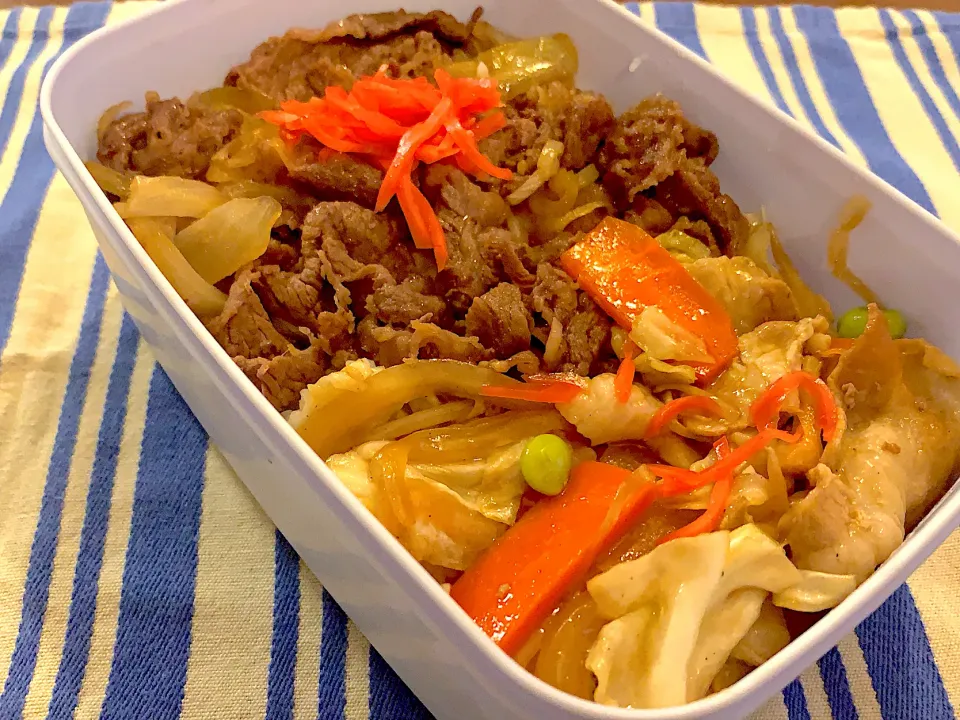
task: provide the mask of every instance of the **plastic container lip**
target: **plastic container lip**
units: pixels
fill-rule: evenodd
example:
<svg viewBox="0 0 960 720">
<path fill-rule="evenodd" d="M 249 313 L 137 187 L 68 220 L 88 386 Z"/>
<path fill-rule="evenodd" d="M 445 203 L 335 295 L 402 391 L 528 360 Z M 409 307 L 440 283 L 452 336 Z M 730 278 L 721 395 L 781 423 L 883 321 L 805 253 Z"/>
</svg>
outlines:
<svg viewBox="0 0 960 720">
<path fill-rule="evenodd" d="M 421 607 L 426 619 L 441 631 L 461 635 L 470 643 L 473 663 L 490 677 L 498 677 L 576 717 L 604 720 L 692 720 L 696 718 L 731 717 L 724 712 L 734 707 L 756 707 L 785 686 L 870 614 L 960 525 L 960 484 L 956 484 L 910 533 L 897 551 L 855 592 L 774 657 L 728 689 L 686 705 L 661 709 L 624 709 L 607 707 L 563 693 L 536 678 L 504 655 L 334 475 L 253 386 L 187 307 L 154 265 L 83 167 L 83 161 L 67 138 L 52 108 L 59 78 L 75 58 L 98 44 L 163 15 L 182 11 L 205 0 L 182 0 L 159 6 L 90 34 L 64 53 L 51 68 L 40 92 L 40 110 L 55 160 L 89 212 L 93 211 L 110 231 L 117 247 L 131 259 L 136 269 L 177 313 L 167 319 L 173 331 L 190 346 L 202 348 L 215 361 L 214 379 L 223 398 L 259 426 L 264 440 L 276 456 L 282 453 L 306 470 L 315 491 L 336 500 L 344 511 L 342 519 L 353 532 L 353 536 L 392 583 L 400 584 Z M 856 173 L 866 186 L 883 193 L 889 201 L 910 211 L 918 223 L 934 231 L 931 236 L 960 245 L 960 239 L 936 218 L 865 170 L 851 163 L 841 152 L 775 108 L 762 106 L 770 117 L 816 143 L 824 152 Z M 689 50 L 664 35 L 661 39 L 688 62 L 701 67 L 753 105 L 758 103 Z M 611 0 L 591 0 L 600 9 L 618 13 L 626 21 L 643 26 L 637 17 Z"/>
</svg>

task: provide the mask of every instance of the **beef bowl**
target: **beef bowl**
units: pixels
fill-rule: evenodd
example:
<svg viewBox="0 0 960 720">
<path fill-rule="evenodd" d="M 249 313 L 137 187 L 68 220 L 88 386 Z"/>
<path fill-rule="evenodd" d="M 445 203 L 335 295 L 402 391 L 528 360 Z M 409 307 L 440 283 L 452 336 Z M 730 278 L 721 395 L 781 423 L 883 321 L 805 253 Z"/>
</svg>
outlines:
<svg viewBox="0 0 960 720">
<path fill-rule="evenodd" d="M 744 716 L 780 690 L 878 606 L 956 527 L 960 505 L 953 483 L 960 448 L 960 348 L 948 310 L 960 297 L 960 244 L 931 216 L 783 115 L 747 96 L 677 44 L 605 0 L 470 4 L 301 3 L 296 0 L 186 0 L 155 9 L 77 42 L 50 70 L 40 102 L 48 151 L 82 202 L 124 304 L 163 368 L 239 476 L 307 564 L 394 669 L 438 718 L 723 718 Z"/>
</svg>

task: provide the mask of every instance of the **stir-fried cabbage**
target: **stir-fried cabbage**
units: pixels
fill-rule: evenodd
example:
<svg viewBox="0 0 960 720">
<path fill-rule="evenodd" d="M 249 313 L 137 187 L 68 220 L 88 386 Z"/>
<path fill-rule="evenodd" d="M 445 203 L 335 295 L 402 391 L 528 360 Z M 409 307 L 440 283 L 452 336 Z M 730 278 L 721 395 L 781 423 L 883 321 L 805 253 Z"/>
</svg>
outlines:
<svg viewBox="0 0 960 720">
<path fill-rule="evenodd" d="M 702 339 L 690 331 L 678 325 L 669 319 L 662 310 L 654 306 L 647 306 L 634 321 L 629 337 L 644 353 L 657 360 L 663 361 L 670 360 L 685 362 L 710 363 L 714 360 L 707 350 Z"/>
<path fill-rule="evenodd" d="M 722 531 L 670 541 L 642 558 L 618 565 L 589 581 L 587 586 L 602 615 L 612 620 L 602 629 L 586 663 L 598 678 L 595 700 L 604 704 L 639 708 L 670 707 L 702 698 L 729 655 L 758 619 L 766 594 L 783 590 L 798 582 L 801 576 L 778 544 L 751 524 L 732 532 Z"/>
<path fill-rule="evenodd" d="M 370 463 L 386 443 L 377 442 L 366 444 L 348 453 L 331 456 L 327 461 L 328 466 L 377 518 L 398 538 L 417 560 L 452 569 L 466 569 L 508 526 L 497 520 L 491 519 L 454 489 L 423 474 L 416 466 L 407 465 L 402 481 L 409 500 L 410 516 L 405 523 L 398 522 L 390 508 L 390 499 L 384 496 L 384 490 L 372 479 Z M 517 506 L 522 488 L 518 463 L 514 474 L 499 473 L 506 481 L 503 488 L 495 488 L 503 494 L 511 493 L 512 502 Z M 481 498 L 485 497 L 481 491 L 474 494 Z"/>
<path fill-rule="evenodd" d="M 452 75 L 460 77 L 477 77 L 485 70 L 488 76 L 495 78 L 504 99 L 523 93 L 535 86 L 555 81 L 572 82 L 578 68 L 578 53 L 575 45 L 565 33 L 502 44 L 482 52 L 474 59 L 452 64 L 448 69 Z"/>
<path fill-rule="evenodd" d="M 809 570 L 800 570 L 802 577 L 799 583 L 774 595 L 772 600 L 776 606 L 800 612 L 816 612 L 826 610 L 836 606 L 858 587 L 855 575 L 826 573 Z"/>
<path fill-rule="evenodd" d="M 606 373 L 591 378 L 583 391 L 568 403 L 556 406 L 566 420 L 575 425 L 578 431 L 596 445 L 621 440 L 642 439 L 648 423 L 662 404 L 644 386 L 634 384 L 627 402 L 621 403 L 616 400 L 615 375 Z"/>
<path fill-rule="evenodd" d="M 754 623 L 740 641 L 731 652 L 731 657 L 754 667 L 760 666 L 789 644 L 791 637 L 782 612 L 768 597 L 762 605 L 759 615 Z M 774 601 L 779 594 L 773 594 Z M 789 589 L 781 592 L 787 593 Z"/>
<path fill-rule="evenodd" d="M 168 233 L 169 224 L 155 218 L 130 218 L 127 222 L 134 235 L 160 271 L 190 308 L 201 318 L 216 316 L 223 308 L 227 296 L 201 277 L 179 251 Z"/>
<path fill-rule="evenodd" d="M 151 177 L 137 176 L 131 180 L 129 196 L 118 211 L 125 220 L 144 217 L 168 217 L 201 218 L 229 199 L 215 188 L 203 182 L 172 176 Z"/>
<path fill-rule="evenodd" d="M 214 209 L 179 232 L 174 239 L 176 246 L 204 280 L 214 283 L 236 272 L 239 268 L 261 256 L 266 250 L 270 240 L 272 227 L 281 214 L 282 208 L 276 200 L 268 197 L 253 199 L 238 198 L 230 200 Z"/>
<path fill-rule="evenodd" d="M 364 440 L 371 430 L 389 420 L 411 400 L 430 395 L 447 394 L 462 397 L 478 397 L 484 385 L 520 385 L 518 381 L 507 378 L 490 369 L 452 360 L 413 361 L 383 369 L 366 360 L 358 360 L 347 365 L 343 370 L 326 376 L 302 391 L 299 409 L 290 415 L 289 422 L 321 458 L 349 450 Z M 530 403 L 498 399 L 489 399 L 502 407 L 530 407 Z"/>
</svg>

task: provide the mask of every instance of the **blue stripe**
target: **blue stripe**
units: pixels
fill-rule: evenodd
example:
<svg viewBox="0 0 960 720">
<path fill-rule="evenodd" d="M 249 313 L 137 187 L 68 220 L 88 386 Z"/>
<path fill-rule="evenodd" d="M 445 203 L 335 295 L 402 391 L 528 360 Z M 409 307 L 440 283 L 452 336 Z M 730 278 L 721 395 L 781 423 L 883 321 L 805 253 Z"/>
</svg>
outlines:
<svg viewBox="0 0 960 720">
<path fill-rule="evenodd" d="M 831 709 L 833 720 L 857 720 L 858 714 L 854 704 L 845 667 L 839 652 L 836 648 L 832 648 L 818 662 L 820 673 Z"/>
<path fill-rule="evenodd" d="M 799 680 L 793 680 L 783 691 L 783 697 L 789 720 L 811 720 L 807 705 L 804 691 Z M 819 718 L 816 720 L 823 720 Z"/>
<path fill-rule="evenodd" d="M 911 24 L 912 35 L 925 61 L 931 75 L 940 89 L 957 118 L 960 119 L 960 100 L 955 89 L 947 78 L 938 54 L 928 34 L 926 26 L 918 15 L 912 10 L 901 11 L 901 13 Z"/>
<path fill-rule="evenodd" d="M 403 682 L 375 649 L 371 645 L 368 664 L 370 673 L 369 700 L 370 717 L 376 719 L 402 718 L 406 720 L 428 720 L 433 716 Z"/>
<path fill-rule="evenodd" d="M 324 588 L 322 595 L 322 621 L 318 691 L 318 720 L 342 720 L 345 708 L 345 660 L 347 645 L 347 619 L 345 614 Z"/>
<path fill-rule="evenodd" d="M 0 718 L 20 717 L 35 669 L 40 636 L 49 597 L 49 589 L 60 526 L 65 491 L 91 371 L 100 337 L 104 304 L 109 274 L 99 255 L 93 271 L 76 349 L 71 364 L 46 478 L 36 530 L 32 545 L 23 596 L 21 620 L 8 674 L 0 700 Z"/>
<path fill-rule="evenodd" d="M 852 141 L 859 147 L 872 171 L 933 214 L 934 208 L 927 192 L 916 174 L 895 148 L 881 120 L 864 82 L 861 72 L 847 42 L 840 33 L 834 13 L 831 9 L 797 5 L 793 10 L 798 27 L 805 36 L 810 47 L 819 76 L 839 121 Z"/>
<path fill-rule="evenodd" d="M 839 143 L 825 125 L 814 103 L 800 69 L 795 52 L 788 36 L 783 27 L 779 8 L 774 7 L 767 10 L 772 31 L 782 55 L 784 65 L 802 108 L 811 124 L 820 136 L 839 149 Z"/>
<path fill-rule="evenodd" d="M 22 7 L 16 7 L 9 12 L 2 33 L 2 39 L 0 39 L 0 68 L 4 67 L 14 47 L 19 39 L 19 22 L 21 18 Z"/>
<path fill-rule="evenodd" d="M 294 706 L 294 677 L 297 654 L 300 602 L 299 559 L 295 551 L 280 532 L 275 530 L 275 576 L 272 638 L 268 673 L 266 719 L 273 720 L 292 718 Z"/>
<path fill-rule="evenodd" d="M 152 376 L 122 584 L 117 632 L 111 669 L 100 718 L 137 720 L 147 717 L 161 720 L 177 718 L 180 712 L 190 646 L 197 562 L 197 537 L 199 531 L 207 436 L 164 372 L 157 366 Z"/>
<path fill-rule="evenodd" d="M 883 718 L 922 718 L 926 720 L 953 720 L 954 712 L 947 695 L 914 600 L 907 585 L 902 585 L 879 609 L 865 620 L 856 630 Z"/>
<path fill-rule="evenodd" d="M 47 6 L 42 8 L 38 13 L 30 45 L 23 59 L 11 77 L 7 92 L 0 115 L 0 154 L 6 149 L 14 125 L 20 110 L 27 75 L 38 57 L 51 39 L 49 32 L 50 23 L 54 13 L 54 7 Z"/>
<path fill-rule="evenodd" d="M 654 8 L 656 25 L 663 32 L 667 34 L 703 59 L 708 60 L 706 53 L 699 36 L 694 6 L 691 2 L 654 2 Z"/>
<path fill-rule="evenodd" d="M 35 111 L 11 185 L 0 205 L 0 355 L 8 341 L 20 287 L 27 253 L 39 215 L 42 202 L 54 174 L 54 166 L 44 146 L 40 113 Z M 65 21 L 63 51 L 79 38 L 102 25 L 109 11 L 110 3 L 80 3 L 70 8 Z M 18 105 L 22 87 L 15 93 L 12 84 L 7 95 L 8 103 L 16 96 Z M 43 68 L 41 77 L 45 77 L 55 57 Z M 5 142 L 10 129 L 4 129 L 0 141 Z M 53 12 L 51 8 L 44 8 L 41 13 Z"/>
<path fill-rule="evenodd" d="M 780 110 L 792 116 L 791 112 L 785 101 L 768 60 L 764 49 L 760 41 L 754 7 L 741 7 L 739 11 L 743 28 L 744 36 L 751 54 L 768 90 L 776 105 Z"/>
<path fill-rule="evenodd" d="M 50 702 L 48 720 L 69 720 L 73 718 L 89 657 L 90 642 L 96 609 L 97 593 L 121 440 L 126 417 L 131 378 L 140 341 L 135 324 L 129 315 L 124 315 L 119 336 L 118 346 L 108 388 L 86 503 L 84 522 L 81 533 L 63 651 Z"/>
<path fill-rule="evenodd" d="M 917 96 L 926 114 L 934 126 L 956 169 L 960 170 L 960 148 L 933 100 L 925 88 L 907 56 L 899 35 L 899 31 L 889 14 L 887 10 L 877 10 L 878 14 L 888 42 L 895 59 L 913 91 Z"/>
</svg>

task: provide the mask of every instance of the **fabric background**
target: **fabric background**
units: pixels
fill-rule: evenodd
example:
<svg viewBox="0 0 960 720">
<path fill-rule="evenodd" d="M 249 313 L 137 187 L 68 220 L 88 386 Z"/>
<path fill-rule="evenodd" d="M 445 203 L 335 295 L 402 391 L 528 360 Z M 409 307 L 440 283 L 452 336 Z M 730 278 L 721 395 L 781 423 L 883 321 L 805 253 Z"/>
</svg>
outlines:
<svg viewBox="0 0 960 720">
<path fill-rule="evenodd" d="M 430 717 L 302 564 L 237 480 L 143 345 L 120 305 L 81 209 L 44 150 L 37 101 L 41 80 L 56 56 L 89 31 L 143 10 L 150 3 L 81 3 L 69 8 L 15 9 L 0 16 L 0 473 L 0 718 L 232 718 L 410 719 Z M 960 16 L 907 11 L 708 7 L 682 4 L 632 6 L 634 11 L 716 65 L 748 90 L 794 116 L 955 228 L 960 230 L 960 98 Z M 960 535 L 955 535 L 885 605 L 756 715 L 761 720 L 814 718 L 951 719 L 960 700 Z"/>
</svg>

